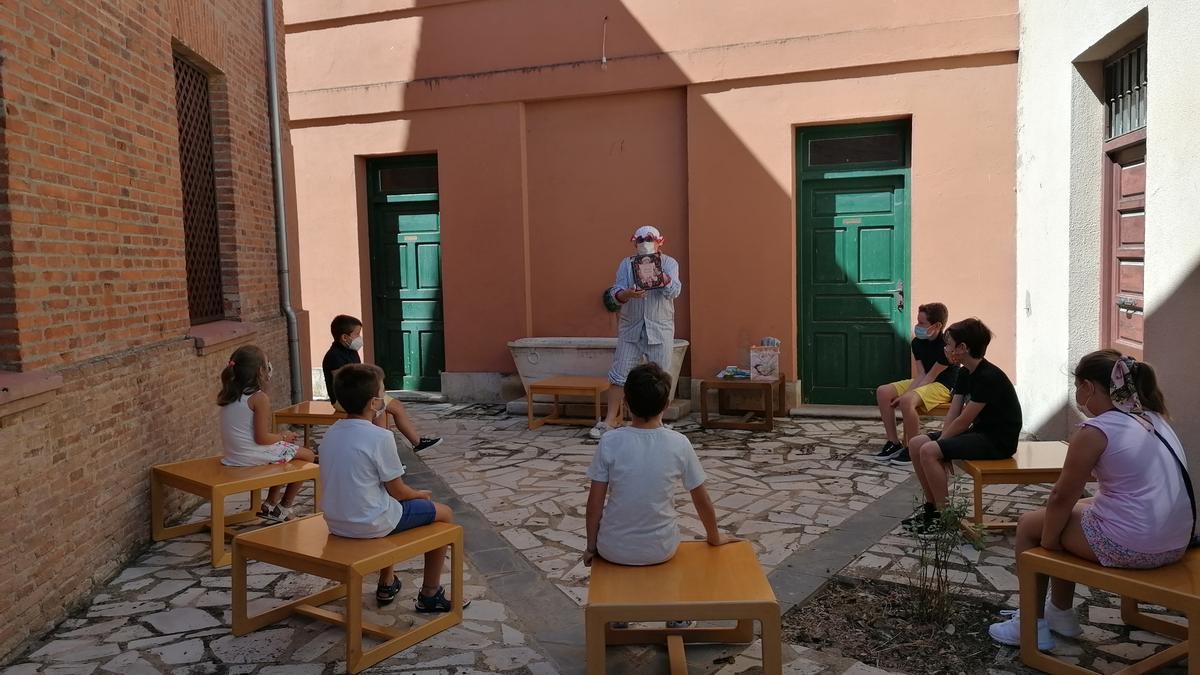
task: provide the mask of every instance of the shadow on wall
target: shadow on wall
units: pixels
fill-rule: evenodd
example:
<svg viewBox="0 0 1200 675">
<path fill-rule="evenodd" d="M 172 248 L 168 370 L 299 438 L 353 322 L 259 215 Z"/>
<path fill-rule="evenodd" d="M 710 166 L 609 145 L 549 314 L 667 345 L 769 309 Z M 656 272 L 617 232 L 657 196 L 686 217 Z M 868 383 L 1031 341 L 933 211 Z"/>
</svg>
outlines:
<svg viewBox="0 0 1200 675">
<path fill-rule="evenodd" d="M 1169 410 L 1172 416 L 1170 422 L 1183 443 L 1196 490 L 1200 492 L 1200 472 L 1194 467 L 1200 467 L 1200 416 L 1194 413 L 1200 406 L 1200 380 L 1196 373 L 1198 363 L 1194 336 L 1200 334 L 1200 266 L 1198 264 L 1176 289 L 1146 315 L 1145 361 L 1154 367 Z M 1072 373 L 1076 363 L 1071 361 L 1062 375 L 1069 383 L 1067 398 L 1045 424 L 1029 431 L 1043 440 L 1064 439 L 1062 429 L 1067 428 L 1067 439 L 1082 419 L 1074 404 L 1074 381 Z"/>
<path fill-rule="evenodd" d="M 10 165 L 7 141 L 7 130 L 8 118 L 5 111 L 0 110 L 0 317 L 12 317 L 15 322 L 15 280 L 13 268 L 12 216 L 8 198 Z M 0 328 L 0 370 L 19 370 L 20 356 L 16 325 Z M 4 88 L 4 58 L 0 53 L 0 104 L 5 101 Z"/>
</svg>

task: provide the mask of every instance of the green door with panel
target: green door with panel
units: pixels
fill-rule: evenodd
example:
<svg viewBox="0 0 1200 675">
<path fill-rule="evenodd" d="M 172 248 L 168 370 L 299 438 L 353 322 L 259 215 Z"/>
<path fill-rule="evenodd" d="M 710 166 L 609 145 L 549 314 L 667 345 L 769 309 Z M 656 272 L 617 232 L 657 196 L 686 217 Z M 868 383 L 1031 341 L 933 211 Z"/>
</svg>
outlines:
<svg viewBox="0 0 1200 675">
<path fill-rule="evenodd" d="M 798 207 L 799 277 L 802 394 L 807 404 L 874 404 L 877 385 L 909 377 L 909 309 L 904 299 L 909 285 L 909 255 L 907 171 L 875 165 L 894 155 L 895 160 L 906 158 L 906 136 L 894 147 L 895 140 L 873 142 L 887 147 L 861 148 L 867 133 L 895 134 L 903 130 L 890 125 L 809 130 L 807 140 L 850 141 L 841 147 L 816 147 L 804 142 Z"/>
<path fill-rule="evenodd" d="M 374 317 L 375 359 L 386 372 L 385 386 L 389 389 L 436 391 L 441 387 L 440 377 L 445 365 L 440 249 L 440 218 L 438 194 L 436 190 L 436 158 L 428 156 L 381 160 L 368 164 L 371 181 L 370 199 L 371 275 Z"/>
</svg>

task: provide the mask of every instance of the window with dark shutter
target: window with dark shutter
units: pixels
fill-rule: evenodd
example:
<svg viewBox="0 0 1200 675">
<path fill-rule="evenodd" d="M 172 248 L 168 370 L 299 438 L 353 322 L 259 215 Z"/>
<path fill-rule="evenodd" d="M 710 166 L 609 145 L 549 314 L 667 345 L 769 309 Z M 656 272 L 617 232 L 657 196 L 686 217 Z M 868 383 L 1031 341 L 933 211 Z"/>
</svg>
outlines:
<svg viewBox="0 0 1200 675">
<path fill-rule="evenodd" d="M 1131 47 L 1105 65 L 1104 78 L 1107 115 L 1107 139 L 1112 139 L 1145 127 L 1146 125 L 1148 71 L 1147 66 L 1147 45 L 1145 41 Z"/>
<path fill-rule="evenodd" d="M 179 154 L 182 189 L 189 313 L 193 325 L 223 319 L 224 311 L 219 242 L 219 234 L 214 165 L 213 130 L 208 77 L 204 72 L 176 54 L 174 60 L 180 150 Z"/>
</svg>

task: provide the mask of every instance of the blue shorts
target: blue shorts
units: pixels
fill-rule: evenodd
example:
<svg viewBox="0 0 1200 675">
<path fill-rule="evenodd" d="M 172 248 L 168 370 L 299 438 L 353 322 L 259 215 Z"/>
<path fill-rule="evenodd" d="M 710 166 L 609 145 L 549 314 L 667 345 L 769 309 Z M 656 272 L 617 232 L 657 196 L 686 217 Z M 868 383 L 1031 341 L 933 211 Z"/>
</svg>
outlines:
<svg viewBox="0 0 1200 675">
<path fill-rule="evenodd" d="M 411 499 L 400 502 L 403 508 L 402 517 L 390 534 L 395 534 L 434 522 L 436 518 L 436 509 L 434 503 L 427 499 Z"/>
</svg>

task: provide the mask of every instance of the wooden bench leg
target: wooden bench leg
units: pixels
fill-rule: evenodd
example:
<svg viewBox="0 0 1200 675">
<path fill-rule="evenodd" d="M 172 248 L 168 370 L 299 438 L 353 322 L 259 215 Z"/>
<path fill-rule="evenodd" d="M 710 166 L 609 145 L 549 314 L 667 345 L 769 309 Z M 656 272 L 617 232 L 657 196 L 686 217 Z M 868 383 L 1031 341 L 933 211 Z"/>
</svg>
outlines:
<svg viewBox="0 0 1200 675">
<path fill-rule="evenodd" d="M 677 635 L 672 635 L 667 637 L 667 644 L 670 675 L 687 675 L 687 667 L 685 655 L 684 643 L 682 637 Z"/>
<path fill-rule="evenodd" d="M 210 525 L 212 554 L 211 563 L 214 568 L 229 565 L 232 557 L 225 547 L 225 523 L 224 505 L 225 494 L 215 490 L 210 494 Z"/>
<path fill-rule="evenodd" d="M 356 673 L 365 667 L 362 662 L 362 592 L 363 576 L 349 569 L 345 583 L 347 587 L 345 620 L 347 665 L 347 672 Z"/>
<path fill-rule="evenodd" d="M 588 607 L 585 611 L 586 650 L 586 670 L 589 675 L 605 675 L 606 643 L 606 620 L 598 612 Z"/>
<path fill-rule="evenodd" d="M 1143 629 L 1151 632 L 1181 640 L 1187 640 L 1190 626 L 1184 626 L 1141 612 L 1137 600 L 1127 596 L 1121 596 L 1121 618 L 1125 624 Z"/>
<path fill-rule="evenodd" d="M 781 619 L 777 605 L 774 611 L 764 615 L 760 619 L 762 635 L 761 644 L 763 671 L 764 675 L 782 675 L 782 667 Z"/>
</svg>

